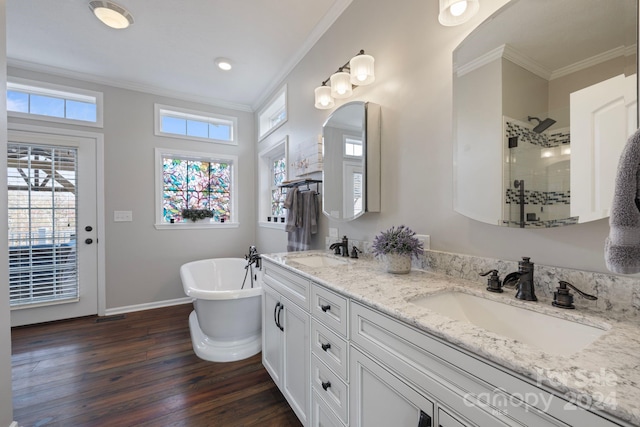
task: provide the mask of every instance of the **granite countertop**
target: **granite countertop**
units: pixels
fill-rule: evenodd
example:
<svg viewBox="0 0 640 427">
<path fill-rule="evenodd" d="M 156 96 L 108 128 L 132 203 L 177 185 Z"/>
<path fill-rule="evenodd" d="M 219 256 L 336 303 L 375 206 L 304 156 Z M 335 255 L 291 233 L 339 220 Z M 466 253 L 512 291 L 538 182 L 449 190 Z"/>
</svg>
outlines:
<svg viewBox="0 0 640 427">
<path fill-rule="evenodd" d="M 291 268 L 319 284 L 378 310 L 430 334 L 460 347 L 553 389 L 570 401 L 592 402 L 594 408 L 636 425 L 640 426 L 640 327 L 637 323 L 605 318 L 585 310 L 564 310 L 552 306 L 550 301 L 539 297 L 539 302 L 524 302 L 514 298 L 515 290 L 505 290 L 503 294 L 490 293 L 479 283 L 422 270 L 413 269 L 410 274 L 396 275 L 386 273 L 381 262 L 371 258 L 349 259 L 346 264 L 327 267 L 309 267 L 295 260 L 320 253 L 332 257 L 322 250 L 292 253 L 267 254 L 262 257 Z M 550 354 L 539 349 L 488 331 L 465 321 L 454 320 L 410 302 L 418 298 L 451 290 L 458 291 L 593 326 L 607 330 L 597 340 L 583 349 L 569 356 Z"/>
</svg>

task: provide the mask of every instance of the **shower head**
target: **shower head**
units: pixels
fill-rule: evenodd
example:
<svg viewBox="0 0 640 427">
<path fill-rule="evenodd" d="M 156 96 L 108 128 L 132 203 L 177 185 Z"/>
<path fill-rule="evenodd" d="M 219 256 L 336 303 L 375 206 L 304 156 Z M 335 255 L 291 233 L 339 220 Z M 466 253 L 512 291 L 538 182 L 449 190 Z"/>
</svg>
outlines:
<svg viewBox="0 0 640 427">
<path fill-rule="evenodd" d="M 545 118 L 547 119 L 541 120 L 536 117 L 528 116 L 528 121 L 530 121 L 534 120 L 538 121 L 538 125 L 537 125 L 533 128 L 533 132 L 540 133 L 541 133 L 556 123 L 556 121 L 550 118 Z"/>
</svg>

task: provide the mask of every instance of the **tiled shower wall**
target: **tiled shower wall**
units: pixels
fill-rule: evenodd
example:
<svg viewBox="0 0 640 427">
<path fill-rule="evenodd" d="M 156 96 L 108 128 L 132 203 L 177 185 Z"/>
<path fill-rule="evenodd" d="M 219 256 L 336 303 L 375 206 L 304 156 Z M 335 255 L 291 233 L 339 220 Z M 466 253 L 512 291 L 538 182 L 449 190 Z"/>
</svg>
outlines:
<svg viewBox="0 0 640 427">
<path fill-rule="evenodd" d="M 504 188 L 505 200 L 503 211 L 504 223 L 518 228 L 520 216 L 519 190 L 514 187 L 514 180 L 525 180 L 525 218 L 527 227 L 551 227 L 577 222 L 577 218 L 570 218 L 570 165 L 569 161 L 570 137 L 568 128 L 550 130 L 539 134 L 532 131 L 532 124 L 505 117 L 504 123 L 505 135 L 505 147 L 508 147 L 509 138 L 517 138 L 517 147 L 505 149 L 505 159 Z"/>
</svg>

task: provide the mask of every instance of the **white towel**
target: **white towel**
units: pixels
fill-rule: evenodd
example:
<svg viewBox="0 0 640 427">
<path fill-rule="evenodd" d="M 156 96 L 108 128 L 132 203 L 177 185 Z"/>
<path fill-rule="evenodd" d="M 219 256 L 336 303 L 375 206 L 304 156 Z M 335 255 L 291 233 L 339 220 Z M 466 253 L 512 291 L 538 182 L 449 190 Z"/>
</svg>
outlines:
<svg viewBox="0 0 640 427">
<path fill-rule="evenodd" d="M 607 268 L 614 273 L 625 274 L 632 274 L 640 272 L 640 129 L 629 138 L 622 152 L 617 171 L 611 213 L 609 220 L 610 226 L 610 232 L 605 242 L 605 260 Z"/>
</svg>

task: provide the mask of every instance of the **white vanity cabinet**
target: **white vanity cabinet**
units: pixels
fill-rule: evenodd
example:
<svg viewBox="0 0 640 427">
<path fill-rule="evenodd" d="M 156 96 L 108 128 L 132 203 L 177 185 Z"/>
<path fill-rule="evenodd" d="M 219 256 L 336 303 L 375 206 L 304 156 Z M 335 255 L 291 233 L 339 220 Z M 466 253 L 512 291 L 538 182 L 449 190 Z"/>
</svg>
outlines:
<svg viewBox="0 0 640 427">
<path fill-rule="evenodd" d="M 610 427 L 616 424 L 550 393 L 543 389 L 455 347 L 448 343 L 426 334 L 386 315 L 352 301 L 350 307 L 351 343 L 351 399 L 352 409 L 351 426 L 384 426 L 373 419 L 371 423 L 364 423 L 359 419 L 379 407 L 387 408 L 389 399 L 406 399 L 406 411 L 415 413 L 409 422 L 392 424 L 396 426 L 416 426 L 415 412 L 419 408 L 426 413 L 425 403 L 415 404 L 416 395 L 421 395 L 435 405 L 433 426 L 449 427 L 470 426 L 534 426 L 538 427 L 563 426 L 606 426 Z M 389 393 L 381 393 L 379 397 L 366 390 L 376 381 L 380 382 L 384 380 L 398 395 L 394 397 Z M 376 380 L 369 378 L 369 385 L 357 376 L 374 376 L 378 372 L 386 372 L 386 378 L 379 374 Z M 361 362 L 367 355 L 368 362 Z M 377 371 L 371 367 L 377 364 Z"/>
<path fill-rule="evenodd" d="M 309 337 L 310 329 L 309 296 L 310 284 L 308 280 L 266 261 L 263 266 L 262 280 L 263 293 L 262 356 L 263 364 L 304 426 L 309 425 L 310 411 L 310 342 Z"/>
<path fill-rule="evenodd" d="M 312 423 L 314 427 L 327 426 L 343 427 L 348 424 L 349 402 L 349 374 L 348 358 L 349 354 L 348 331 L 348 299 L 324 288 L 320 285 L 313 283 L 311 293 L 311 350 L 312 354 L 311 367 L 312 403 Z"/>
<path fill-rule="evenodd" d="M 408 384 L 407 380 L 397 376 L 377 362 L 352 346 L 350 371 L 351 379 L 351 390 L 350 427 L 382 427 L 386 426 L 403 427 L 433 427 L 434 404 L 427 397 Z"/>
<path fill-rule="evenodd" d="M 263 307 L 263 363 L 304 425 L 318 427 L 483 427 L 488 426 L 583 427 L 602 427 L 625 426 L 574 404 L 554 391 L 444 340 L 306 278 L 268 260 L 262 273 L 264 290 Z"/>
</svg>

